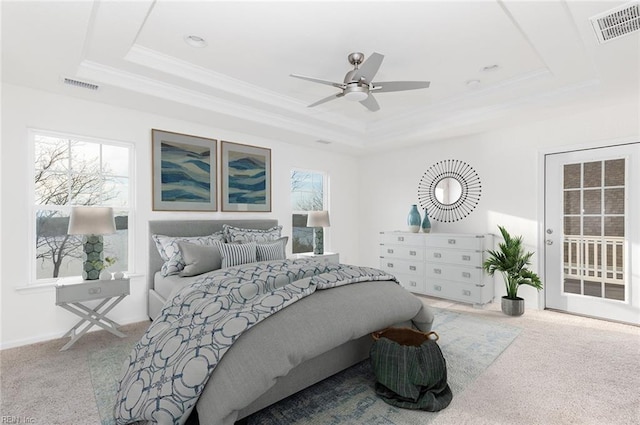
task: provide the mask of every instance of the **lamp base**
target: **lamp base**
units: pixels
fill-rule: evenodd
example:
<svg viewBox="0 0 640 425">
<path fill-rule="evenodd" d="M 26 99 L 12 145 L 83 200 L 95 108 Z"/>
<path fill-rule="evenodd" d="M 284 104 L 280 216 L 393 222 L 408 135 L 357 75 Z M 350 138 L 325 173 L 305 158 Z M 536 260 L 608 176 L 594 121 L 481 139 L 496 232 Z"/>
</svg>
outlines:
<svg viewBox="0 0 640 425">
<path fill-rule="evenodd" d="M 313 253 L 316 255 L 320 255 L 324 254 L 323 237 L 323 228 L 321 227 L 318 227 L 314 228 L 314 243 L 313 245 L 314 249 Z"/>
<path fill-rule="evenodd" d="M 103 258 L 103 248 L 104 250 L 103 237 L 100 235 L 87 235 L 83 237 L 83 269 L 82 276 L 84 280 L 95 280 L 99 279 L 100 273 L 104 267 Z"/>
</svg>

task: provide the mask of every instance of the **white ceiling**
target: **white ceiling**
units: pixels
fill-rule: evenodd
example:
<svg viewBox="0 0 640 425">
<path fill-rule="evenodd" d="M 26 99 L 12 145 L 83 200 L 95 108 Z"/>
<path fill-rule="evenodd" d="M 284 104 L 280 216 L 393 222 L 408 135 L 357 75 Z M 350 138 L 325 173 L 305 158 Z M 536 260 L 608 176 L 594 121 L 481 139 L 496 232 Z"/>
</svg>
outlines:
<svg viewBox="0 0 640 425">
<path fill-rule="evenodd" d="M 321 140 L 332 143 L 326 147 L 360 153 L 385 149 L 402 144 L 421 143 L 546 117 L 584 105 L 606 104 L 627 96 L 638 99 L 640 83 L 640 32 L 599 45 L 589 18 L 620 5 L 619 1 L 429 1 L 395 2 L 265 1 L 93 1 L 65 2 L 2 1 L 2 80 L 8 82 L 179 118 L 293 143 L 309 144 Z M 306 106 L 339 91 L 331 87 L 289 77 L 293 73 L 339 82 L 352 67 L 347 60 L 349 52 L 381 53 L 386 56 L 374 81 L 430 80 L 429 89 L 375 95 L 382 110 L 372 113 L 356 102 L 339 99 L 311 108 Z M 61 84 L 62 76 L 99 84 L 100 89 L 94 92 Z M 208 41 L 206 48 L 193 48 L 183 41 L 186 35 L 196 35 Z"/>
</svg>

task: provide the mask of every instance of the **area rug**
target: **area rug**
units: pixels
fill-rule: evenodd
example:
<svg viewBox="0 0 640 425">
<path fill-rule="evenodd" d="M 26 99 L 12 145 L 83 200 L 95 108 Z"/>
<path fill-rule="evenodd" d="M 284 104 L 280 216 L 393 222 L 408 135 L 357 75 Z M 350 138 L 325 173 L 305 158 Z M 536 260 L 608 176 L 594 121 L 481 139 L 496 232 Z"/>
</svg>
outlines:
<svg viewBox="0 0 640 425">
<path fill-rule="evenodd" d="M 375 377 L 368 361 L 364 361 L 315 385 L 253 415 L 248 420 L 248 425 L 279 425 L 286 424 L 309 425 L 340 425 L 355 424 L 378 425 L 428 425 L 438 413 L 411 411 L 390 406 L 377 397 L 374 390 Z M 520 334 L 520 328 L 481 319 L 468 315 L 435 308 L 435 320 L 433 328 L 440 336 L 439 344 L 447 363 L 448 381 L 454 396 L 460 393 L 488 367 L 511 343 Z M 97 404 L 103 425 L 114 425 L 113 411 L 117 380 L 120 376 L 123 361 L 127 358 L 131 348 L 131 344 L 122 344 L 91 353 L 88 360 Z"/>
</svg>

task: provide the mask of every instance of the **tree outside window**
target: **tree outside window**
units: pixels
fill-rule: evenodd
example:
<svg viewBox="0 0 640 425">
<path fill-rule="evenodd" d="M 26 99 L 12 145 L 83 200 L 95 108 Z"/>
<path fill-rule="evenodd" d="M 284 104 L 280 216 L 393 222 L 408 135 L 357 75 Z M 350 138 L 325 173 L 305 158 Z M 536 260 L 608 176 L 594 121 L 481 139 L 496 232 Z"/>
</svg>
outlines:
<svg viewBox="0 0 640 425">
<path fill-rule="evenodd" d="M 292 253 L 313 252 L 313 228 L 306 227 L 307 217 L 307 211 L 319 211 L 325 209 L 326 190 L 326 174 L 321 172 L 297 170 L 291 170 L 291 197 L 293 214 L 292 215 Z"/>
<path fill-rule="evenodd" d="M 47 280 L 69 276 L 82 275 L 82 237 L 67 234 L 71 206 L 108 206 L 114 208 L 116 234 L 104 236 L 105 256 L 116 260 L 108 271 L 126 271 L 128 267 L 128 236 L 130 204 L 129 200 L 131 148 L 127 146 L 34 132 L 34 219 L 35 235 L 34 248 L 36 280 Z"/>
</svg>

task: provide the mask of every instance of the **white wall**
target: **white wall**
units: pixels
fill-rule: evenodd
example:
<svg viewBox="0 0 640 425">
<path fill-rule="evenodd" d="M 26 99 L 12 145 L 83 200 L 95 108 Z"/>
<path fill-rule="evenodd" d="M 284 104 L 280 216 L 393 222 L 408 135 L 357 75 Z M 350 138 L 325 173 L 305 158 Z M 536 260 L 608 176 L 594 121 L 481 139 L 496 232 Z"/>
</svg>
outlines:
<svg viewBox="0 0 640 425">
<path fill-rule="evenodd" d="M 292 167 L 326 171 L 330 176 L 331 194 L 330 202 L 332 227 L 328 231 L 327 250 L 339 250 L 343 262 L 359 262 L 357 230 L 358 206 L 353 194 L 357 193 L 358 175 L 357 160 L 349 156 L 306 147 L 300 147 L 161 116 L 63 96 L 12 85 L 4 84 L 2 88 L 2 145 L 1 170 L 2 238 L 0 247 L 2 264 L 0 277 L 1 297 L 1 328 L 0 345 L 4 348 L 62 336 L 76 321 L 75 315 L 55 306 L 54 288 L 15 290 L 28 285 L 28 270 L 33 260 L 29 255 L 29 222 L 30 201 L 26 189 L 31 176 L 29 171 L 27 129 L 34 128 L 134 143 L 136 152 L 136 182 L 135 253 L 135 271 L 141 275 L 132 280 L 132 293 L 110 313 L 110 317 L 123 324 L 146 319 L 147 222 L 151 219 L 250 218 L 276 218 L 284 227 L 283 234 L 291 235 L 289 187 L 289 174 Z M 153 128 L 272 148 L 272 213 L 201 213 L 151 212 L 151 132 Z"/>
<path fill-rule="evenodd" d="M 289 172 L 291 168 L 323 170 L 330 174 L 332 226 L 329 231 L 327 250 L 339 251 L 342 262 L 378 267 L 379 231 L 406 229 L 406 218 L 410 205 L 417 202 L 417 186 L 422 175 L 432 163 L 444 159 L 460 159 L 472 165 L 481 176 L 483 193 L 479 206 L 469 217 L 455 224 L 432 223 L 434 232 L 496 233 L 498 224 L 504 224 L 513 232 L 524 236 L 529 249 L 538 251 L 539 187 L 539 152 L 562 147 L 638 136 L 638 101 L 579 111 L 538 123 L 437 142 L 357 159 L 349 156 L 289 144 L 161 116 L 4 84 L 2 90 L 1 198 L 0 287 L 1 328 L 0 347 L 5 348 L 62 336 L 75 322 L 75 316 L 54 305 L 55 296 L 53 288 L 19 291 L 15 288 L 27 286 L 30 263 L 28 238 L 30 202 L 25 191 L 30 178 L 28 161 L 27 128 L 35 128 L 100 138 L 132 142 L 136 147 L 136 196 L 135 271 L 141 275 L 132 280 L 132 293 L 109 315 L 117 321 L 127 323 L 146 319 L 146 302 L 147 222 L 152 219 L 217 218 L 276 218 L 285 226 L 284 233 L 291 234 L 289 199 Z M 151 212 L 151 127 L 272 148 L 273 190 L 273 212 L 248 214 Z M 536 307 L 536 295 L 533 289 L 525 287 L 522 293 L 529 307 Z M 496 280 L 496 297 L 504 294 L 503 282 Z"/>
<path fill-rule="evenodd" d="M 513 234 L 522 234 L 528 250 L 539 252 L 538 239 L 540 230 L 538 223 L 542 221 L 539 202 L 540 188 L 539 162 L 541 152 L 597 142 L 605 143 L 620 138 L 638 138 L 640 112 L 637 99 L 628 102 L 579 111 L 532 124 L 431 143 L 363 158 L 360 163 L 360 207 L 362 214 L 360 222 L 361 258 L 363 265 L 379 267 L 379 231 L 406 230 L 406 218 L 411 204 L 418 204 L 417 191 L 419 181 L 425 171 L 435 162 L 447 159 L 458 159 L 466 162 L 478 171 L 482 184 L 482 194 L 479 205 L 468 217 L 456 223 L 440 223 L 432 220 L 432 232 L 473 233 L 498 233 L 497 224 L 504 225 Z M 535 289 L 526 287 L 519 292 L 529 307 L 538 308 L 538 300 Z M 499 275 L 495 281 L 496 297 L 506 295 L 502 279 Z M 538 268 L 540 256 L 534 255 L 534 267 Z"/>
</svg>

